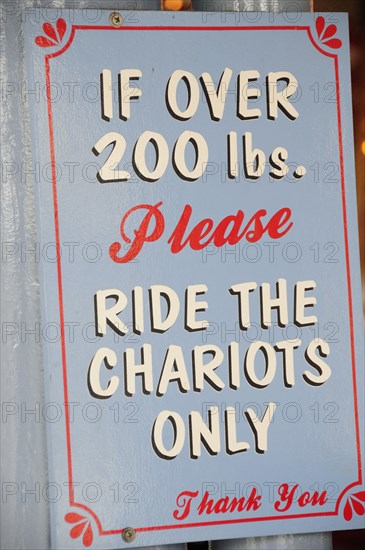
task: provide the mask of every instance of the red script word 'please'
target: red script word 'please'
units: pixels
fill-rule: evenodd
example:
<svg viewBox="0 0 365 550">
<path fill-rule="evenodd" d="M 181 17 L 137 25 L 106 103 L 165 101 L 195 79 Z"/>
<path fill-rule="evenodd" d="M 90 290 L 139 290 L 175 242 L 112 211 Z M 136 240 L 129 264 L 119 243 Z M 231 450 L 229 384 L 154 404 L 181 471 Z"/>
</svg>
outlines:
<svg viewBox="0 0 365 550">
<path fill-rule="evenodd" d="M 179 220 L 167 241 L 172 253 L 178 253 L 187 246 L 196 251 L 202 250 L 211 243 L 220 248 L 226 244 L 235 245 L 244 238 L 249 242 L 258 242 L 265 233 L 272 239 L 278 239 L 286 235 L 293 225 L 290 208 L 282 208 L 277 211 L 266 221 L 268 214 L 265 209 L 258 209 L 246 222 L 244 212 L 240 209 L 234 214 L 226 216 L 216 225 L 211 218 L 204 218 L 193 226 L 190 222 L 193 211 L 191 205 L 187 204 L 184 208 Z M 112 243 L 109 250 L 110 258 L 117 263 L 126 263 L 136 258 L 145 243 L 159 241 L 165 232 L 165 219 L 160 207 L 164 203 L 160 202 L 154 205 L 144 204 L 138 205 L 128 210 L 122 219 L 120 225 L 120 233 L 124 243 L 130 244 L 128 251 L 122 256 L 118 256 L 122 248 L 122 244 L 118 242 Z M 130 227 L 134 226 L 134 235 L 131 239 L 126 233 L 126 224 Z M 144 217 L 135 223 L 138 218 L 133 215 L 138 211 L 145 211 Z"/>
</svg>

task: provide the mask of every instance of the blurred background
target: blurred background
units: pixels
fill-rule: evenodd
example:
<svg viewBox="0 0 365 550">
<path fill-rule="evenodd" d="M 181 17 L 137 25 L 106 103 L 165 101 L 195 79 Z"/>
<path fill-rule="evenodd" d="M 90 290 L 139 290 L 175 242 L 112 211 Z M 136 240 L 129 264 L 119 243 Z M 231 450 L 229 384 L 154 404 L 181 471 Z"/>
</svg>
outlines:
<svg viewBox="0 0 365 550">
<path fill-rule="evenodd" d="M 365 309 L 365 179 L 365 57 L 365 0 L 313 0 L 313 11 L 334 12 L 348 12 L 350 24 L 351 56 L 354 129 L 355 153 L 357 188 L 359 230 L 362 277 L 363 287 L 363 304 Z M 333 532 L 333 550 L 353 550 L 365 547 L 365 530 Z M 191 0 L 162 0 L 162 9 L 175 10 L 191 10 Z M 202 550 L 208 548 L 208 543 L 196 543 L 188 546 L 197 550 Z"/>
<path fill-rule="evenodd" d="M 313 11 L 334 12 L 348 12 L 350 23 L 351 55 L 353 102 L 355 153 L 357 185 L 359 229 L 363 291 L 363 304 L 365 310 L 365 61 L 365 0 L 313 0 Z M 168 10 L 191 10 L 192 0 L 161 0 L 162 8 Z"/>
<path fill-rule="evenodd" d="M 162 7 L 163 9 L 172 10 L 177 10 L 175 11 L 182 10 L 187 10 L 191 9 L 191 0 L 162 0 Z"/>
</svg>

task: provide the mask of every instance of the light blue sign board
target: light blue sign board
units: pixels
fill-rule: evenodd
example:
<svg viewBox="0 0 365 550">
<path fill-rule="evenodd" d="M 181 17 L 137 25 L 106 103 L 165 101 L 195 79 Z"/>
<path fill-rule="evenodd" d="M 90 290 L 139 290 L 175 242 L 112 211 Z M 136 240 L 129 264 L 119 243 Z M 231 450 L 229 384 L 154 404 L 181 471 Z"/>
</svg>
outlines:
<svg viewBox="0 0 365 550">
<path fill-rule="evenodd" d="M 123 25 L 112 27 L 109 12 L 48 11 L 26 13 L 26 29 L 31 116 L 41 259 L 41 285 L 49 447 L 49 485 L 45 496 L 51 501 L 54 548 L 121 548 L 178 542 L 358 528 L 364 527 L 363 448 L 363 350 L 347 21 L 345 14 L 243 14 L 123 12 Z"/>
</svg>

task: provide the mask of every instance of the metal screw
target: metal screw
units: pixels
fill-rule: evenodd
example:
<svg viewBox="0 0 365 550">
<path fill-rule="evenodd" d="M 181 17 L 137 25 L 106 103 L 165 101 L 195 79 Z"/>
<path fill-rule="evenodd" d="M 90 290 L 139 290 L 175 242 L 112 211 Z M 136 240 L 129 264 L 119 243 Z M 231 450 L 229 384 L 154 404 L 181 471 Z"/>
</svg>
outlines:
<svg viewBox="0 0 365 550">
<path fill-rule="evenodd" d="M 123 23 L 123 18 L 121 14 L 117 12 L 113 12 L 110 16 L 109 20 L 114 27 L 121 27 Z"/>
<path fill-rule="evenodd" d="M 133 528 L 129 527 L 128 527 L 124 529 L 122 533 L 122 538 L 124 542 L 129 543 L 133 542 L 136 538 L 136 532 Z"/>
</svg>

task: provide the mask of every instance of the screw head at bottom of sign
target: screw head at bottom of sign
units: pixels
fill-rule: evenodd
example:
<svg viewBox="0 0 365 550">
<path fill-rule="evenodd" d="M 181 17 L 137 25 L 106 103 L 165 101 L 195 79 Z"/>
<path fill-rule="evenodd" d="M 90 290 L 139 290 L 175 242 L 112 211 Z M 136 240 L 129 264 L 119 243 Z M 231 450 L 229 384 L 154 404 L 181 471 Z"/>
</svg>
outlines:
<svg viewBox="0 0 365 550">
<path fill-rule="evenodd" d="M 133 528 L 129 527 L 128 527 L 124 529 L 122 533 L 122 538 L 124 542 L 129 543 L 133 542 L 136 538 L 136 532 Z"/>
<path fill-rule="evenodd" d="M 121 14 L 117 12 L 112 12 L 109 18 L 110 22 L 113 26 L 117 28 L 122 26 L 123 22 L 123 18 Z"/>
</svg>

